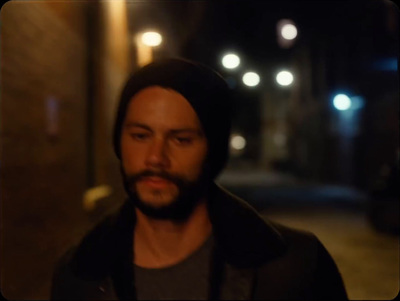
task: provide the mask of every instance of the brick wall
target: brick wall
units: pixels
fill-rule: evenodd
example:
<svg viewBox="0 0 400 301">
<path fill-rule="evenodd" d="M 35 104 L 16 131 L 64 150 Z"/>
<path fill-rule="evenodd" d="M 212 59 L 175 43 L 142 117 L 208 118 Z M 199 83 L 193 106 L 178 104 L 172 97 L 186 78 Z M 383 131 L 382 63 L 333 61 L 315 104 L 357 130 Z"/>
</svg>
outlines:
<svg viewBox="0 0 400 301">
<path fill-rule="evenodd" d="M 87 55 L 84 3 L 48 2 L 21 2 L 7 2 L 1 9 L 1 183 L 2 254 L 1 263 L 2 268 L 1 291 L 7 299 L 47 299 L 52 268 L 57 257 L 63 252 L 66 245 L 74 241 L 89 225 L 87 217 L 82 210 L 81 201 L 86 184 L 86 139 Z"/>
<path fill-rule="evenodd" d="M 6 299 L 48 299 L 52 272 L 55 263 L 71 244 L 75 243 L 103 216 L 123 202 L 124 195 L 120 179 L 118 162 L 112 150 L 111 136 L 118 97 L 122 86 L 131 68 L 130 64 L 126 5 L 124 1 L 113 2 L 55 1 L 11 1 L 2 7 L 0 16 L 1 44 L 0 132 L 1 138 L 0 160 L 1 164 L 1 217 L 2 223 L 1 290 Z M 82 198 L 87 188 L 98 185 L 110 185 L 114 193 L 99 205 L 100 209 L 94 212 L 85 212 L 82 205 Z"/>
</svg>

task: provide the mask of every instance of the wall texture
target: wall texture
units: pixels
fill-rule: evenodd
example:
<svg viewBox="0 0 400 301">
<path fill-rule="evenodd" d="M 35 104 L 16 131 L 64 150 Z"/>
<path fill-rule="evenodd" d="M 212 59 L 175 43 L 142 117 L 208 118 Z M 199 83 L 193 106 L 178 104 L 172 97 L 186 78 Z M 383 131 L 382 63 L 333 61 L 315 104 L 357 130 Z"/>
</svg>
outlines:
<svg viewBox="0 0 400 301">
<path fill-rule="evenodd" d="M 64 2 L 52 7 L 38 2 L 9 2 L 1 8 L 1 181 L 2 203 L 2 292 L 7 299 L 25 299 L 45 297 L 48 289 L 41 281 L 44 277 L 50 277 L 52 265 L 64 245 L 71 242 L 78 229 L 77 225 L 85 223 L 86 219 L 81 209 L 81 198 L 85 188 L 86 148 L 86 80 L 87 76 L 86 63 L 85 22 L 84 7 L 80 4 L 68 5 Z M 73 20 L 65 16 L 59 16 L 53 8 L 70 16 Z"/>
<path fill-rule="evenodd" d="M 60 1 L 13 1 L 5 4 L 1 9 L 0 21 L 1 37 L 0 127 L 1 143 L 0 155 L 1 171 L 1 292 L 8 299 L 48 299 L 52 272 L 54 264 L 70 245 L 78 241 L 87 230 L 114 205 L 113 199 L 122 200 L 120 187 L 113 188 L 119 181 L 118 163 L 112 152 L 110 138 L 116 102 L 120 88 L 130 67 L 128 57 L 128 34 L 126 26 L 126 13 L 122 0 L 114 5 L 109 2 Z M 82 204 L 82 197 L 89 186 L 112 185 L 114 193 L 100 213 L 84 212 Z"/>
</svg>

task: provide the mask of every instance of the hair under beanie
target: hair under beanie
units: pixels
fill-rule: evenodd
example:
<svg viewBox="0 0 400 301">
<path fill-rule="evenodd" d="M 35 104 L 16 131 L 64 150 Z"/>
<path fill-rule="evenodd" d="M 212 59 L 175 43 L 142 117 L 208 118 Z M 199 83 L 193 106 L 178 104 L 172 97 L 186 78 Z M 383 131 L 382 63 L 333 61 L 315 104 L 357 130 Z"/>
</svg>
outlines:
<svg viewBox="0 0 400 301">
<path fill-rule="evenodd" d="M 208 157 L 208 161 L 210 165 L 210 176 L 214 179 L 226 164 L 228 157 L 228 147 L 230 132 L 232 103 L 229 89 L 227 84 L 221 76 L 208 67 L 199 63 L 179 58 L 171 58 L 159 60 L 147 65 L 130 76 L 122 92 L 116 118 L 113 141 L 115 153 L 119 159 L 121 159 L 120 148 L 120 142 L 122 126 L 128 105 L 133 96 L 138 92 L 143 89 L 150 86 L 159 86 L 172 89 L 183 95 L 188 101 L 194 109 L 201 123 L 208 141 L 209 148 Z"/>
</svg>

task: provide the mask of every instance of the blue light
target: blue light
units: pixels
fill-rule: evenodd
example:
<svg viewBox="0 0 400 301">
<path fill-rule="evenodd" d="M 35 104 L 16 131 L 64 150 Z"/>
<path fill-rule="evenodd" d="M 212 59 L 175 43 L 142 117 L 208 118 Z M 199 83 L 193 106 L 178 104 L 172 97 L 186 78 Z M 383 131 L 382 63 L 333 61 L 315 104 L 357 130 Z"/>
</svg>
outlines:
<svg viewBox="0 0 400 301">
<path fill-rule="evenodd" d="M 343 94 L 339 94 L 335 96 L 333 100 L 333 104 L 336 109 L 341 111 L 348 110 L 351 106 L 352 103 L 350 98 L 347 95 Z"/>
<path fill-rule="evenodd" d="M 362 109 L 364 107 L 365 103 L 365 99 L 361 96 L 354 96 L 350 98 L 351 102 L 351 109 L 354 110 Z"/>
<path fill-rule="evenodd" d="M 398 62 L 397 58 L 385 58 L 375 61 L 373 64 L 373 68 L 377 70 L 384 71 L 397 71 L 398 69 Z"/>
</svg>

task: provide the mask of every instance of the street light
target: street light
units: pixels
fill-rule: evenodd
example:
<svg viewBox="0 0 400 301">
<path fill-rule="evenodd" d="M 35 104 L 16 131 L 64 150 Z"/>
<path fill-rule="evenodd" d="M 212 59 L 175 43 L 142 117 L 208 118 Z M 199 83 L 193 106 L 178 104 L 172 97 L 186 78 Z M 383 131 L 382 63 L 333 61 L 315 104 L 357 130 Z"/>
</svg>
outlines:
<svg viewBox="0 0 400 301">
<path fill-rule="evenodd" d="M 276 76 L 276 80 L 279 85 L 283 86 L 287 86 L 291 85 L 294 79 L 292 73 L 286 70 L 282 70 L 284 71 L 280 71 Z"/>
<path fill-rule="evenodd" d="M 240 58 L 236 54 L 230 53 L 225 55 L 224 56 L 222 59 L 222 64 L 225 68 L 230 69 L 234 69 L 238 67 L 240 63 Z"/>
<path fill-rule="evenodd" d="M 349 109 L 350 108 L 352 103 L 350 98 L 347 95 L 343 94 L 339 94 L 335 96 L 333 100 L 333 104 L 336 109 L 340 111 L 344 111 Z"/>
<path fill-rule="evenodd" d="M 288 40 L 292 40 L 296 38 L 297 34 L 297 28 L 292 24 L 285 24 L 281 29 L 281 34 L 284 39 Z"/>
<path fill-rule="evenodd" d="M 292 20 L 288 19 L 281 19 L 277 24 L 276 31 L 277 29 L 277 42 L 281 48 L 288 48 L 292 47 L 298 34 L 298 32 L 297 28 Z"/>
<path fill-rule="evenodd" d="M 257 86 L 259 84 L 260 80 L 260 78 L 258 74 L 254 72 L 248 72 L 243 75 L 242 80 L 245 85 L 251 87 Z"/>
<path fill-rule="evenodd" d="M 137 63 L 139 67 L 149 64 L 153 59 L 153 48 L 159 46 L 162 41 L 162 37 L 160 33 L 153 31 L 149 31 L 135 35 L 135 42 L 137 53 Z"/>
<path fill-rule="evenodd" d="M 161 44 L 162 40 L 162 36 L 157 32 L 151 31 L 153 32 L 146 32 L 142 34 L 141 39 L 142 43 L 145 45 L 152 47 L 158 46 Z"/>
<path fill-rule="evenodd" d="M 244 149 L 246 145 L 246 141 L 244 137 L 238 134 L 236 134 L 231 137 L 230 144 L 233 149 L 237 151 L 240 151 Z"/>
</svg>

